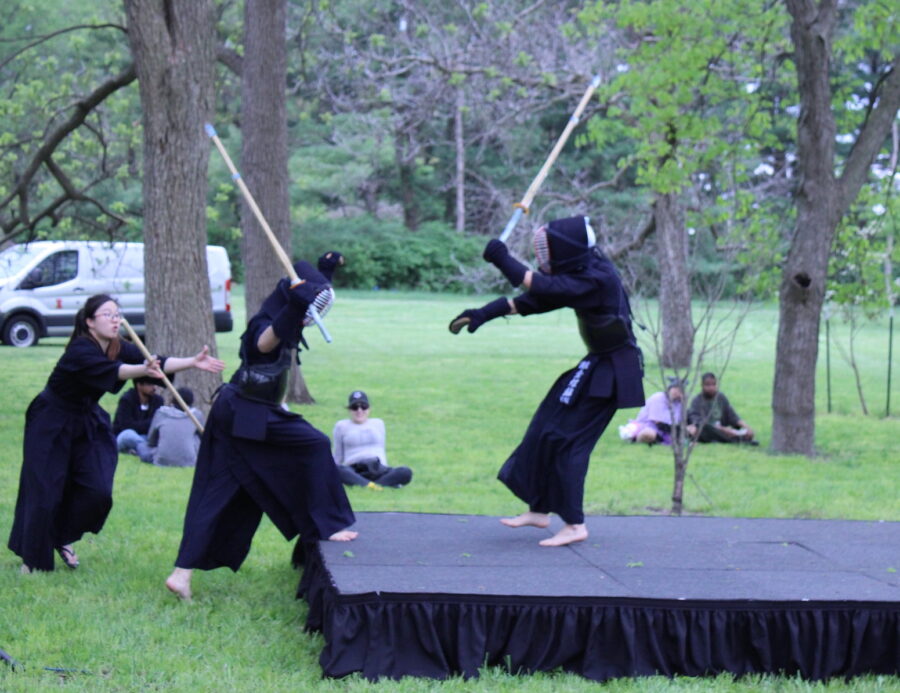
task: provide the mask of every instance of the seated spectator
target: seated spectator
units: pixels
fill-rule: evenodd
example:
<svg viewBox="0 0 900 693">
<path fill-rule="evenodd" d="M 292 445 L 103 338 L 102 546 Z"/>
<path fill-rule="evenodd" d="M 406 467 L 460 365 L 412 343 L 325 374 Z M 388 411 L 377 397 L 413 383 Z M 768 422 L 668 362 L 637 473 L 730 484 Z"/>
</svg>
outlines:
<svg viewBox="0 0 900 693">
<path fill-rule="evenodd" d="M 135 453 L 143 462 L 160 466 L 176 466 L 180 467 L 195 466 L 200 443 L 200 434 L 192 420 L 171 396 L 169 404 L 159 408 L 153 417 L 146 440 L 136 440 Z M 195 418 L 203 425 L 204 419 L 202 412 L 192 406 L 194 398 L 191 388 L 184 387 L 177 390 Z"/>
<path fill-rule="evenodd" d="M 651 445 L 655 443 L 671 444 L 672 440 L 671 436 L 673 428 L 681 423 L 682 413 L 683 390 L 680 380 L 672 379 L 665 392 L 659 391 L 648 397 L 645 404 L 640 410 L 636 418 L 629 421 L 627 425 L 620 427 L 620 437 Z"/>
<path fill-rule="evenodd" d="M 348 408 L 351 412 L 351 419 L 342 419 L 336 423 L 333 431 L 334 447 L 334 458 L 339 470 L 342 482 L 347 485 L 357 485 L 377 489 L 383 486 L 400 487 L 409 483 L 412 477 L 412 471 L 407 467 L 388 467 L 385 449 L 386 434 L 383 419 L 369 418 L 370 410 L 369 400 L 364 392 L 357 390 L 349 395 Z"/>
<path fill-rule="evenodd" d="M 126 392 L 120 397 L 113 423 L 113 431 L 117 438 L 117 451 L 137 455 L 138 443 L 146 443 L 147 437 L 152 419 L 157 409 L 163 405 L 163 398 L 157 393 L 163 382 L 159 379 L 148 377 L 142 377 L 134 379 L 134 387 Z"/>
<path fill-rule="evenodd" d="M 188 414 L 180 407 L 172 396 L 169 405 L 160 407 L 154 416 L 150 426 L 147 443 L 150 452 L 148 460 L 141 456 L 142 461 L 151 462 L 158 466 L 195 467 L 200 443 L 200 433 Z M 198 422 L 204 425 L 204 417 L 201 411 L 193 407 L 194 396 L 191 388 L 183 387 L 176 390 Z"/>
<path fill-rule="evenodd" d="M 702 392 L 693 398 L 688 413 L 688 433 L 700 442 L 732 442 L 758 445 L 758 441 L 754 440 L 754 432 L 738 415 L 731 405 L 726 396 L 718 390 L 717 378 L 713 373 L 707 372 L 702 377 Z"/>
</svg>

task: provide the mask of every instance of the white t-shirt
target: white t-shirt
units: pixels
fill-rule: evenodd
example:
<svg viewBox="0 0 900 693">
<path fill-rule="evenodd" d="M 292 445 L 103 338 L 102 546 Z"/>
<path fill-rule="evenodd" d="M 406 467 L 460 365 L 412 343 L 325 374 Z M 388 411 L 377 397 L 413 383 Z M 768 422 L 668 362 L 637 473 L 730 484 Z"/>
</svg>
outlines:
<svg viewBox="0 0 900 693">
<path fill-rule="evenodd" d="M 376 418 L 371 418 L 362 424 L 358 424 L 349 419 L 340 420 L 335 424 L 333 433 L 335 462 L 340 465 L 349 465 L 356 462 L 376 457 L 380 459 L 382 465 L 388 466 L 385 448 L 386 440 L 385 426 L 383 420 Z"/>
</svg>

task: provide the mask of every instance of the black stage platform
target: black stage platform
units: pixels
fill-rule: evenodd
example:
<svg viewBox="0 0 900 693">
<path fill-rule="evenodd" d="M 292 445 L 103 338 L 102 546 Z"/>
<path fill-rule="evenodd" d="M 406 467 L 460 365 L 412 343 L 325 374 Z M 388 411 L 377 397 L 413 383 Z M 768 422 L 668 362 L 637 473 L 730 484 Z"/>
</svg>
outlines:
<svg viewBox="0 0 900 693">
<path fill-rule="evenodd" d="M 561 668 L 600 681 L 623 676 L 783 673 L 817 679 L 872 673 L 900 674 L 900 523 L 695 517 L 600 516 L 586 518 L 591 537 L 585 542 L 562 548 L 541 548 L 537 542 L 562 526 L 556 518 L 549 529 L 503 527 L 496 517 L 400 513 L 357 513 L 360 537 L 352 543 L 322 542 L 308 548 L 301 589 L 309 603 L 308 628 L 322 630 L 326 644 L 319 659 L 325 676 L 340 677 L 359 671 L 366 678 L 477 676 L 481 665 L 499 665 L 519 674 Z"/>
</svg>

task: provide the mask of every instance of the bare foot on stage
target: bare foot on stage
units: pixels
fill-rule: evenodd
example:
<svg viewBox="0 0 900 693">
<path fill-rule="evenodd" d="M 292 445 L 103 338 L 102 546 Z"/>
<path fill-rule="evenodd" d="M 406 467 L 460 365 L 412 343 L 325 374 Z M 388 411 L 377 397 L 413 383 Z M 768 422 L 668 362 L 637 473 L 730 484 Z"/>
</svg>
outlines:
<svg viewBox="0 0 900 693">
<path fill-rule="evenodd" d="M 563 546 L 582 541 L 588 538 L 588 532 L 584 524 L 577 525 L 566 525 L 552 537 L 538 542 L 542 546 L 550 546 L 548 547 Z"/>
<path fill-rule="evenodd" d="M 342 530 L 335 533 L 328 537 L 328 541 L 336 541 L 345 542 L 354 540 L 358 536 L 358 532 L 349 530 Z"/>
<path fill-rule="evenodd" d="M 185 601 L 190 602 L 192 598 L 191 585 L 192 570 L 180 568 L 176 567 L 170 576 L 166 579 L 165 584 L 167 588 L 181 599 Z"/>
<path fill-rule="evenodd" d="M 538 513 L 529 511 L 512 518 L 501 518 L 500 522 L 506 526 L 515 528 L 529 526 L 541 528 L 545 528 L 549 526 L 550 522 L 550 518 L 548 514 L 542 513 Z"/>
</svg>

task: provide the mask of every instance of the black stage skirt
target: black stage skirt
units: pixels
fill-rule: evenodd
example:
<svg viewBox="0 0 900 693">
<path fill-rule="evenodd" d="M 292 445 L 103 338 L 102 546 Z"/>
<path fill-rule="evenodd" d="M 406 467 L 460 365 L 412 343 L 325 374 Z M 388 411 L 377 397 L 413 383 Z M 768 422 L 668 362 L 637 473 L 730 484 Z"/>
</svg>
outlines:
<svg viewBox="0 0 900 693">
<path fill-rule="evenodd" d="M 599 371 L 613 368 L 608 360 L 588 356 L 576 367 L 562 374 L 553 385 L 535 413 L 522 441 L 502 467 L 497 477 L 534 512 L 558 514 L 567 524 L 580 524 L 584 522 L 583 504 L 584 484 L 591 452 L 618 408 L 613 376 L 607 378 Z M 593 396 L 593 383 L 608 379 L 609 385 L 601 396 Z"/>
<path fill-rule="evenodd" d="M 329 438 L 301 417 L 274 404 L 243 398 L 232 385 L 225 385 L 211 410 L 200 448 L 176 566 L 183 568 L 212 569 L 226 566 L 236 571 L 246 557 L 264 511 L 288 541 L 299 534 L 303 541 L 317 541 L 352 525 L 355 519 L 332 456 Z"/>
<path fill-rule="evenodd" d="M 101 530 L 112 507 L 112 490 L 118 455 L 108 414 L 93 401 L 71 403 L 44 389 L 27 408 L 23 447 L 23 461 L 13 524 L 8 545 L 32 569 L 49 571 L 54 569 L 54 548 L 80 540 L 85 532 L 97 533 Z"/>
</svg>

